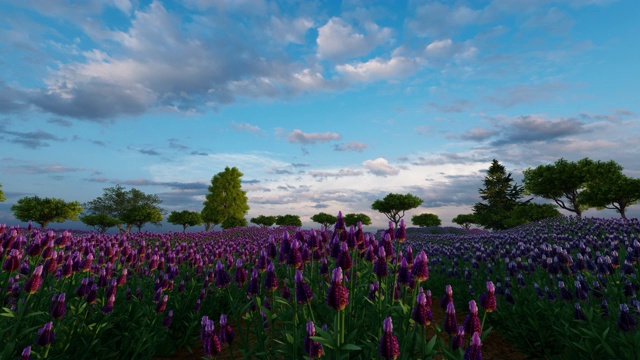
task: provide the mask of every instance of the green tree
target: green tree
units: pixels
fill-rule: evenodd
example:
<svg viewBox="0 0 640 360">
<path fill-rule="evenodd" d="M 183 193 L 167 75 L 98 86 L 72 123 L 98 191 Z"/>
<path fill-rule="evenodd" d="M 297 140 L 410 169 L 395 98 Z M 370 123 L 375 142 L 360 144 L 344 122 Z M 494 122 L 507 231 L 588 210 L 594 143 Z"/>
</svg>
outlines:
<svg viewBox="0 0 640 360">
<path fill-rule="evenodd" d="M 558 217 L 562 215 L 553 204 L 544 204 L 526 203 L 528 204 L 523 204 L 517 207 L 511 212 L 509 217 L 505 223 L 508 228 L 514 227 L 531 222 L 542 220 L 548 218 Z"/>
<path fill-rule="evenodd" d="M 298 227 L 302 226 L 302 222 L 301 221 L 300 216 L 296 215 L 287 214 L 285 215 L 280 215 L 276 217 L 276 225 L 281 226 L 298 226 Z"/>
<path fill-rule="evenodd" d="M 180 211 L 172 211 L 168 217 L 166 221 L 175 225 L 183 225 L 183 233 L 187 233 L 186 232 L 187 227 L 200 225 L 202 224 L 202 220 L 200 212 L 185 210 Z"/>
<path fill-rule="evenodd" d="M 590 206 L 595 207 L 600 210 L 605 208 L 615 210 L 620 214 L 622 218 L 626 218 L 626 208 L 631 205 L 636 204 L 640 198 L 640 179 L 636 178 L 630 178 L 622 173 L 622 167 L 613 161 L 603 162 L 598 161 L 594 164 L 591 179 L 587 184 L 585 190 L 580 193 L 579 197 L 581 202 Z"/>
<path fill-rule="evenodd" d="M 527 169 L 523 172 L 524 176 L 523 182 L 527 193 L 542 197 L 543 198 L 552 200 L 561 208 L 574 213 L 580 218 L 582 212 L 590 207 L 588 204 L 581 200 L 580 194 L 586 187 L 591 177 L 594 163 L 590 158 L 585 158 L 576 162 L 571 162 L 561 158 L 553 164 L 541 165 L 535 168 L 531 168 Z"/>
<path fill-rule="evenodd" d="M 422 227 L 436 226 L 440 226 L 442 222 L 438 216 L 439 215 L 428 213 L 424 213 L 417 215 L 413 215 L 411 219 L 412 224 L 415 225 Z"/>
<path fill-rule="evenodd" d="M 364 225 L 371 225 L 371 218 L 367 215 L 363 213 L 355 213 L 351 214 L 348 214 L 344 215 L 344 221 L 346 226 L 348 227 L 352 226 L 356 226 L 358 222 L 361 222 L 363 226 Z"/>
<path fill-rule="evenodd" d="M 224 171 L 214 175 L 208 188 L 209 193 L 206 195 L 206 199 L 203 204 L 204 206 L 201 215 L 207 229 L 212 226 L 223 223 L 228 218 L 243 219 L 250 208 L 247 203 L 248 199 L 245 191 L 242 190 L 241 183 L 241 178 L 244 174 L 235 167 L 232 168 L 226 167 Z"/>
<path fill-rule="evenodd" d="M 133 188 L 127 191 L 122 185 L 117 185 L 113 187 L 103 189 L 103 195 L 85 204 L 86 211 L 90 214 L 103 214 L 111 217 L 120 220 L 120 224 L 116 225 L 121 232 L 129 232 L 135 224 L 129 221 L 135 220 L 138 216 L 133 216 L 133 208 L 147 208 L 147 213 L 150 214 L 156 212 L 162 216 L 166 211 L 159 206 L 162 202 L 157 195 L 146 194 L 138 189 Z M 124 224 L 126 228 L 121 227 Z"/>
<path fill-rule="evenodd" d="M 80 221 L 84 223 L 84 224 L 93 228 L 97 231 L 101 233 L 105 233 L 109 228 L 119 225 L 121 221 L 115 218 L 109 216 L 105 214 L 88 214 L 80 217 Z"/>
<path fill-rule="evenodd" d="M 458 215 L 452 219 L 452 222 L 457 224 L 468 230 L 471 226 L 472 225 L 476 223 L 474 214 L 460 214 Z"/>
<path fill-rule="evenodd" d="M 395 223 L 396 229 L 400 220 L 404 217 L 405 211 L 419 207 L 424 202 L 421 199 L 411 194 L 400 194 L 390 193 L 381 200 L 379 199 L 374 201 L 372 205 L 372 209 L 382 213 L 391 221 Z"/>
<path fill-rule="evenodd" d="M 318 223 L 326 229 L 328 229 L 337 222 L 337 217 L 333 215 L 322 212 L 319 213 L 312 216 L 311 215 L 311 220 L 317 223 Z"/>
<path fill-rule="evenodd" d="M 2 189 L 2 184 L 0 184 L 0 202 L 4 202 L 6 199 L 6 198 Z"/>
<path fill-rule="evenodd" d="M 78 201 L 70 202 L 66 202 L 62 199 L 54 198 L 41 198 L 37 196 L 32 196 L 19 199 L 16 204 L 10 207 L 16 218 L 24 222 L 33 221 L 39 224 L 44 229 L 51 222 L 56 222 L 61 223 L 67 220 L 78 220 L 78 216 L 83 210 L 81 205 Z"/>
<path fill-rule="evenodd" d="M 506 223 L 511 213 L 516 207 L 529 201 L 520 201 L 524 193 L 524 187 L 520 185 L 514 184 L 510 173 L 506 173 L 506 168 L 494 158 L 490 166 L 484 179 L 484 188 L 479 188 L 480 197 L 484 202 L 477 203 L 473 206 L 475 221 L 478 224 L 488 229 L 498 230 L 507 229 L 508 225 Z"/>
<path fill-rule="evenodd" d="M 134 226 L 138 229 L 138 232 L 141 232 L 141 228 L 147 223 L 153 224 L 157 226 L 161 226 L 161 222 L 163 218 L 160 208 L 149 206 L 143 205 L 139 205 L 128 208 L 122 215 L 120 219 L 125 223 Z"/>
<path fill-rule="evenodd" d="M 229 229 L 239 227 L 246 227 L 248 224 L 245 218 L 243 217 L 239 218 L 231 216 L 232 217 L 228 217 L 221 223 L 221 227 L 224 229 Z"/>
<path fill-rule="evenodd" d="M 276 216 L 271 216 L 259 215 L 258 217 L 250 219 L 250 222 L 260 226 L 269 227 L 275 224 L 276 220 Z"/>
</svg>

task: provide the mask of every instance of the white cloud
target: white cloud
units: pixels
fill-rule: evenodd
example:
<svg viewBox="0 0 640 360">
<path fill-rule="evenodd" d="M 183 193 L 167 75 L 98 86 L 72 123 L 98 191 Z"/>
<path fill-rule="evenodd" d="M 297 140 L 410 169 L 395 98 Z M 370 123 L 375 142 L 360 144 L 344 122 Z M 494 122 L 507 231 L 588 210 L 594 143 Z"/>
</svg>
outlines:
<svg viewBox="0 0 640 360">
<path fill-rule="evenodd" d="M 387 60 L 379 58 L 375 58 L 363 63 L 347 64 L 335 66 L 337 71 L 351 81 L 364 82 L 372 82 L 382 80 L 388 80 L 405 77 L 413 74 L 418 71 L 422 62 L 420 59 L 397 56 Z"/>
<path fill-rule="evenodd" d="M 261 133 L 264 131 L 258 126 L 247 123 L 239 123 L 231 122 L 231 126 L 234 130 L 239 131 L 253 133 Z"/>
<path fill-rule="evenodd" d="M 342 19 L 334 17 L 330 19 L 327 23 L 318 29 L 318 36 L 317 40 L 318 50 L 317 54 L 320 58 L 333 60 L 337 61 L 367 54 L 377 46 L 385 43 L 391 41 L 392 32 L 390 28 L 381 28 L 377 25 L 373 23 L 369 23 L 365 24 L 366 34 L 357 32 L 353 27 Z"/>
<path fill-rule="evenodd" d="M 382 176 L 397 175 L 400 171 L 399 169 L 389 165 L 388 161 L 384 158 L 379 158 L 372 160 L 366 160 L 361 164 L 366 168 L 373 174 L 377 176 Z"/>
</svg>

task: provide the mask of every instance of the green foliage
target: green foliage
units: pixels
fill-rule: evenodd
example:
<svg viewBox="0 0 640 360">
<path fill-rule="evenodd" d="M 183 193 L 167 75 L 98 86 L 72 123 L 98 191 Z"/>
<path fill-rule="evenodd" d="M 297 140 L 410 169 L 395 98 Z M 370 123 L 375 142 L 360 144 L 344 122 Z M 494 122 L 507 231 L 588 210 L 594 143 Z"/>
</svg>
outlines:
<svg viewBox="0 0 640 360">
<path fill-rule="evenodd" d="M 135 226 L 140 233 L 142 227 L 147 223 L 151 223 L 157 226 L 161 226 L 160 222 L 162 221 L 162 214 L 160 210 L 156 207 L 149 206 L 143 205 L 137 205 L 139 206 L 134 206 L 128 209 L 122 214 L 120 219 L 125 223 Z"/>
<path fill-rule="evenodd" d="M 6 199 L 6 198 L 2 189 L 2 184 L 0 184 L 0 202 L 4 202 Z"/>
<path fill-rule="evenodd" d="M 259 215 L 258 217 L 250 219 L 250 222 L 255 224 L 258 225 L 268 227 L 272 226 L 276 222 L 276 218 L 275 216 L 271 216 Z"/>
<path fill-rule="evenodd" d="M 479 189 L 480 196 L 483 202 L 476 203 L 473 207 L 474 213 L 475 223 L 480 225 L 488 229 L 499 230 L 510 228 L 507 222 L 512 211 L 518 206 L 528 201 L 521 201 L 524 191 L 524 187 L 516 184 L 511 184 L 515 181 L 511 178 L 511 173 L 506 173 L 506 168 L 494 158 L 490 166 L 484 179 L 484 188 Z"/>
<path fill-rule="evenodd" d="M 325 229 L 329 229 L 332 225 L 336 223 L 337 219 L 337 217 L 333 215 L 322 212 L 319 213 L 312 216 L 311 215 L 311 220 L 322 225 Z"/>
<path fill-rule="evenodd" d="M 576 162 L 571 162 L 561 158 L 553 164 L 545 165 L 541 165 L 535 168 L 526 169 L 523 173 L 524 177 L 523 181 L 527 192 L 543 198 L 552 200 L 561 208 L 574 213 L 578 216 L 581 216 L 582 212 L 590 207 L 587 203 L 580 199 L 580 194 L 586 187 L 588 182 L 594 180 L 591 178 L 594 163 L 591 159 L 585 158 Z"/>
<path fill-rule="evenodd" d="M 553 204 L 542 204 L 526 203 L 528 204 L 523 204 L 517 207 L 511 212 L 509 217 L 504 221 L 508 228 L 509 228 L 535 221 L 543 220 L 547 218 L 560 217 L 562 215 Z"/>
<path fill-rule="evenodd" d="M 138 189 L 133 188 L 127 191 L 122 185 L 117 185 L 113 187 L 103 189 L 103 195 L 89 202 L 84 205 L 86 210 L 90 214 L 103 214 L 116 219 L 120 220 L 121 223 L 116 225 L 120 231 L 124 231 L 129 232 L 135 223 L 129 222 L 135 220 L 139 222 L 140 216 L 133 216 L 134 208 L 147 208 L 147 213 L 151 214 L 154 210 L 162 216 L 166 211 L 158 206 L 162 203 L 157 195 L 146 194 Z M 126 224 L 126 229 L 122 229 L 122 224 Z M 154 217 L 149 215 L 151 220 L 158 217 Z"/>
<path fill-rule="evenodd" d="M 192 226 L 201 225 L 202 221 L 201 214 L 195 211 L 184 210 L 182 211 L 172 211 L 167 220 L 170 223 L 177 225 L 183 225 L 183 233 L 186 232 L 187 227 Z"/>
<path fill-rule="evenodd" d="M 343 218 L 346 226 L 349 227 L 353 225 L 353 226 L 357 226 L 357 223 L 360 222 L 364 225 L 371 225 L 371 218 L 367 215 L 363 213 L 354 213 L 352 214 L 346 214 Z"/>
<path fill-rule="evenodd" d="M 587 184 L 585 190 L 581 192 L 579 198 L 581 202 L 598 209 L 610 209 L 615 210 L 620 213 L 622 218 L 626 218 L 625 212 L 627 207 L 637 203 L 640 198 L 640 179 L 628 177 L 622 173 L 622 167 L 613 161 L 605 162 L 598 161 L 593 166 L 591 179 Z"/>
<path fill-rule="evenodd" d="M 78 216 L 83 210 L 80 203 L 76 201 L 72 202 L 66 202 L 62 199 L 54 198 L 41 198 L 37 196 L 20 198 L 15 205 L 11 206 L 11 209 L 14 213 L 15 217 L 24 222 L 33 221 L 40 224 L 43 229 L 51 222 L 57 222 L 61 223 L 67 220 L 78 220 Z"/>
<path fill-rule="evenodd" d="M 436 226 L 440 226 L 442 222 L 436 214 L 424 213 L 421 214 L 412 216 L 411 221 L 413 225 L 416 225 L 422 227 Z"/>
<path fill-rule="evenodd" d="M 471 226 L 471 225 L 476 223 L 475 217 L 474 214 L 460 214 L 458 215 L 452 219 L 452 222 L 457 224 L 468 230 Z"/>
<path fill-rule="evenodd" d="M 228 217 L 222 222 L 221 227 L 224 229 L 230 229 L 240 227 L 246 227 L 248 224 L 245 218 L 244 217 L 240 218 L 234 217 Z"/>
<path fill-rule="evenodd" d="M 100 233 L 104 233 L 110 228 L 121 224 L 121 221 L 115 218 L 109 216 L 105 214 L 88 214 L 80 217 L 80 221 L 84 223 L 84 224 L 93 228 Z"/>
<path fill-rule="evenodd" d="M 381 200 L 379 199 L 372 204 L 372 209 L 383 213 L 389 220 L 394 222 L 396 229 L 400 220 L 404 217 L 405 211 L 416 208 L 422 204 L 423 200 L 411 194 L 400 194 L 390 193 Z"/>
<path fill-rule="evenodd" d="M 301 221 L 300 216 L 296 215 L 287 214 L 285 215 L 280 215 L 276 217 L 276 225 L 281 226 L 298 226 L 298 227 L 302 226 L 302 222 Z"/>
<path fill-rule="evenodd" d="M 206 195 L 206 199 L 203 203 L 204 207 L 201 213 L 203 221 L 207 230 L 212 226 L 223 223 L 228 218 L 242 219 L 250 208 L 247 203 L 248 199 L 245 191 L 242 190 L 241 183 L 241 178 L 244 174 L 235 167 L 232 168 L 226 167 L 224 171 L 214 175 L 208 188 L 209 193 Z"/>
</svg>

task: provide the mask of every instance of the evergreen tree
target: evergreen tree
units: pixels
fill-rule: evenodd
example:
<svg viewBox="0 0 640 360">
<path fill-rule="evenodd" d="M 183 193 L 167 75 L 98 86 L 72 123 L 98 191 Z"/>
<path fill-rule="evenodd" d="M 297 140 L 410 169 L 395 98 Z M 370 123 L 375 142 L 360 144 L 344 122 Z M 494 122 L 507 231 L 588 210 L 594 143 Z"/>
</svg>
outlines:
<svg viewBox="0 0 640 360">
<path fill-rule="evenodd" d="M 474 218 L 476 223 L 488 229 L 499 230 L 509 228 L 508 220 L 512 211 L 518 206 L 531 200 L 521 201 L 524 193 L 524 187 L 520 185 L 514 184 L 510 173 L 506 173 L 506 168 L 494 158 L 484 180 L 484 187 L 479 189 L 480 196 L 483 202 L 476 203 L 473 207 L 474 213 Z"/>
</svg>

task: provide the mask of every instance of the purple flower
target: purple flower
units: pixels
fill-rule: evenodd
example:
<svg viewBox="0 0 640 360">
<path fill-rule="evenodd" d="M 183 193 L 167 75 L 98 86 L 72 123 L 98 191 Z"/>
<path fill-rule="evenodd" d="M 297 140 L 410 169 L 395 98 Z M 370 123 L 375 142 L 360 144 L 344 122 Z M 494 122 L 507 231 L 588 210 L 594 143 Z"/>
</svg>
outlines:
<svg viewBox="0 0 640 360">
<path fill-rule="evenodd" d="M 111 295 L 101 310 L 105 315 L 110 313 L 113 312 L 115 299 L 115 295 Z"/>
<path fill-rule="evenodd" d="M 388 276 L 388 266 L 386 258 L 386 253 L 384 247 L 379 247 L 378 252 L 378 256 L 375 261 L 373 270 L 378 278 L 379 280 Z"/>
<path fill-rule="evenodd" d="M 95 284 L 92 284 L 86 296 L 86 302 L 89 304 L 93 304 L 96 302 L 97 298 L 97 284 L 93 283 Z"/>
<path fill-rule="evenodd" d="M 347 243 L 342 242 L 340 246 L 340 251 L 337 258 L 337 266 L 342 267 L 343 271 L 347 271 L 351 269 L 352 267 L 352 261 L 351 257 Z"/>
<path fill-rule="evenodd" d="M 3 264 L 2 270 L 10 273 L 15 271 L 19 269 L 20 267 L 21 256 L 21 252 L 15 249 L 11 249 L 13 250 L 8 251 L 8 255 L 5 260 Z"/>
<path fill-rule="evenodd" d="M 259 277 L 258 270 L 254 267 L 252 274 L 251 280 L 249 282 L 247 290 L 247 294 L 250 296 L 255 296 L 259 294 L 260 287 L 259 284 Z"/>
<path fill-rule="evenodd" d="M 575 308 L 574 315 L 577 320 L 580 320 L 587 321 L 587 319 L 586 315 L 580 305 L 581 304 L 577 302 L 573 304 Z"/>
<path fill-rule="evenodd" d="M 40 287 L 42 283 L 42 278 L 43 266 L 39 264 L 34 270 L 31 276 L 27 281 L 24 286 L 24 291 L 28 294 L 33 294 L 37 292 L 37 291 Z"/>
<path fill-rule="evenodd" d="M 171 326 L 172 319 L 173 315 L 173 310 L 170 310 L 165 318 L 164 318 L 162 323 L 163 327 L 168 328 Z"/>
<path fill-rule="evenodd" d="M 627 304 L 620 304 L 620 310 L 617 323 L 620 330 L 627 332 L 631 331 L 635 329 L 637 325 L 637 319 L 630 313 L 629 308 Z"/>
<path fill-rule="evenodd" d="M 324 353 L 322 344 L 319 343 L 310 337 L 315 336 L 316 332 L 314 323 L 311 321 L 306 324 L 307 333 L 304 339 L 304 349 L 310 359 L 317 359 L 321 357 Z"/>
<path fill-rule="evenodd" d="M 327 292 L 326 302 L 329 306 L 338 311 L 342 310 L 347 306 L 349 293 L 347 288 L 342 283 L 343 276 L 342 269 L 339 267 L 333 270 L 332 277 L 332 281 Z"/>
<path fill-rule="evenodd" d="M 488 291 L 481 295 L 480 300 L 481 305 L 486 312 L 492 312 L 497 310 L 497 304 L 495 296 L 495 287 L 492 281 L 487 281 L 486 286 Z"/>
<path fill-rule="evenodd" d="M 419 293 L 417 296 L 417 300 L 415 305 L 412 311 L 412 319 L 418 324 L 422 326 L 430 325 L 433 320 L 432 313 L 430 308 L 427 304 L 427 297 L 425 293 Z"/>
<path fill-rule="evenodd" d="M 39 346 L 47 346 L 51 344 L 55 339 L 55 334 L 52 328 L 53 323 L 51 322 L 47 322 L 42 328 L 38 329 L 38 337 L 35 343 Z"/>
<path fill-rule="evenodd" d="M 409 272 L 409 267 L 407 262 L 405 258 L 403 258 L 399 269 L 398 274 L 397 282 L 402 285 L 407 286 L 409 286 L 411 282 L 411 278 Z"/>
<path fill-rule="evenodd" d="M 464 329 L 466 333 L 471 334 L 475 332 L 481 333 L 482 331 L 480 318 L 478 316 L 478 308 L 474 300 L 469 300 L 469 309 L 470 313 L 465 317 L 464 324 Z"/>
<path fill-rule="evenodd" d="M 201 338 L 203 345 L 203 354 L 205 357 L 216 356 L 221 350 L 221 344 L 220 340 L 218 336 L 215 332 L 214 321 L 207 318 L 203 316 L 202 322 L 203 328 L 201 331 Z"/>
<path fill-rule="evenodd" d="M 452 338 L 451 345 L 451 349 L 454 351 L 462 347 L 464 343 L 464 337 L 465 331 L 463 326 L 459 326 L 456 335 Z"/>
<path fill-rule="evenodd" d="M 398 357 L 400 353 L 399 344 L 397 338 L 392 334 L 393 328 L 392 321 L 391 317 L 387 317 L 383 322 L 383 332 L 382 336 L 380 340 L 379 351 L 381 357 L 388 360 L 394 360 Z"/>
<path fill-rule="evenodd" d="M 311 289 L 309 285 L 305 281 L 300 270 L 296 270 L 295 281 L 296 300 L 300 304 L 305 304 L 310 302 L 313 298 L 313 294 Z"/>
<path fill-rule="evenodd" d="M 277 289 L 278 283 L 273 263 L 271 262 L 267 268 L 267 272 L 266 273 L 264 282 L 264 286 L 267 291 L 273 291 Z"/>
<path fill-rule="evenodd" d="M 339 211 L 337 218 L 337 220 L 334 227 L 334 232 L 340 232 L 346 229 L 346 226 L 344 221 L 343 216 L 341 211 Z"/>
<path fill-rule="evenodd" d="M 482 354 L 481 349 L 482 345 L 479 332 L 473 333 L 470 346 L 466 350 L 464 356 L 464 360 L 482 360 Z"/>
<path fill-rule="evenodd" d="M 225 269 L 224 265 L 218 260 L 216 264 L 215 273 L 215 286 L 220 289 L 227 287 L 231 282 L 230 276 L 229 275 Z"/>
<path fill-rule="evenodd" d="M 428 259 L 426 254 L 423 249 L 416 258 L 412 267 L 412 278 L 419 282 L 427 280 L 429 278 Z"/>
<path fill-rule="evenodd" d="M 451 335 L 457 332 L 458 327 L 455 312 L 454 302 L 451 302 L 447 304 L 447 305 L 444 322 L 443 329 L 445 331 Z"/>
<path fill-rule="evenodd" d="M 235 335 L 232 328 L 228 323 L 227 317 L 225 314 L 221 314 L 220 319 L 220 329 L 219 334 L 220 342 L 223 344 L 232 344 L 235 338 Z"/>
<path fill-rule="evenodd" d="M 405 219 L 401 219 L 398 227 L 395 234 L 395 238 L 400 242 L 404 242 L 406 239 L 407 235 L 406 230 L 406 226 L 404 220 Z"/>
<path fill-rule="evenodd" d="M 453 295 L 452 286 L 450 285 L 446 285 L 445 288 L 445 294 L 443 294 L 442 298 L 441 296 L 440 305 L 443 310 L 446 310 L 448 303 L 453 302 L 452 293 Z"/>
<path fill-rule="evenodd" d="M 52 301 L 50 309 L 50 314 L 53 319 L 59 319 L 63 317 L 66 313 L 65 293 L 61 293 L 60 295 L 54 294 L 52 298 Z"/>
<path fill-rule="evenodd" d="M 161 302 L 158 303 L 155 310 L 157 313 L 161 313 L 165 311 L 167 304 L 168 299 L 168 295 L 164 295 Z"/>
<path fill-rule="evenodd" d="M 31 358 L 31 346 L 26 346 L 28 347 L 24 348 L 21 354 L 20 360 L 30 360 Z"/>
</svg>

